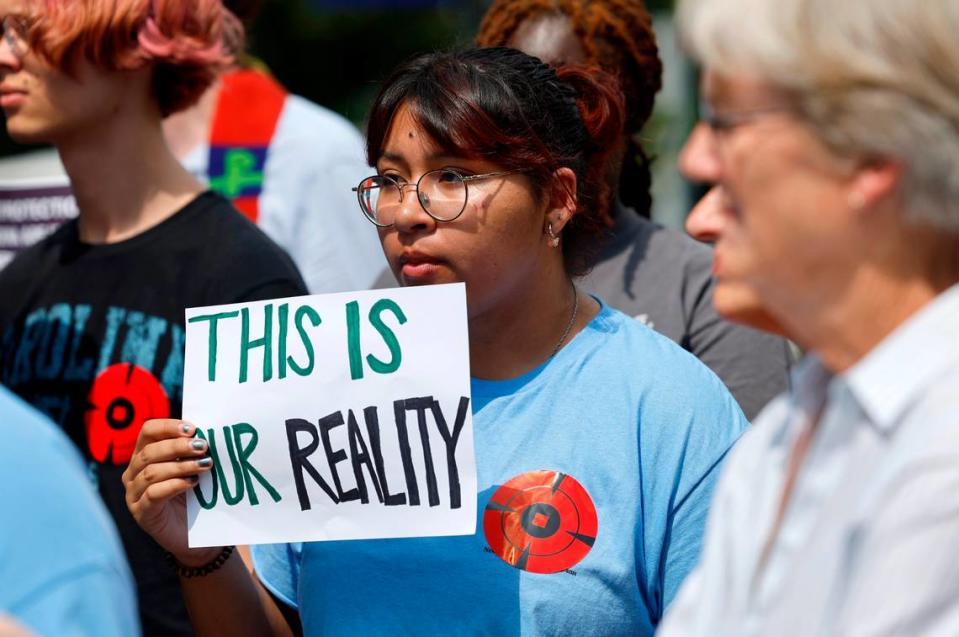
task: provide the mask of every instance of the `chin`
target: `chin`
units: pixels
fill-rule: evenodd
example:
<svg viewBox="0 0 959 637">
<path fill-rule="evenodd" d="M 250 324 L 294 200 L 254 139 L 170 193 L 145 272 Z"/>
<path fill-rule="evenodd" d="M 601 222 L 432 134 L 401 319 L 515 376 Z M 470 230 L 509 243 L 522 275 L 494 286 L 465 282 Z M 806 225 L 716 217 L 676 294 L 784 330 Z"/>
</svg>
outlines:
<svg viewBox="0 0 959 637">
<path fill-rule="evenodd" d="M 783 336 L 788 336 L 779 321 L 767 312 L 753 291 L 743 286 L 719 282 L 714 292 L 713 303 L 718 314 L 724 319 L 759 330 Z"/>
<path fill-rule="evenodd" d="M 15 117 L 10 117 L 6 123 L 6 130 L 9 137 L 15 142 L 19 144 L 33 144 L 50 143 L 51 139 L 49 133 L 41 127 L 25 125 L 17 122 Z"/>
</svg>

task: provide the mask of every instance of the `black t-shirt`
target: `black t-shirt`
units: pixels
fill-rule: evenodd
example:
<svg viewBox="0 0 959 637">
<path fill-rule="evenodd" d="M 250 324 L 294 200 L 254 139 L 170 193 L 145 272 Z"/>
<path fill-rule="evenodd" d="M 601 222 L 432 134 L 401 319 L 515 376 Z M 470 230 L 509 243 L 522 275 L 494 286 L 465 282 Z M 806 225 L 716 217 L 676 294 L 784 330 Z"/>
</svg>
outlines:
<svg viewBox="0 0 959 637">
<path fill-rule="evenodd" d="M 51 236 L 23 252 L 0 275 L 0 381 L 61 425 L 90 462 L 90 473 L 118 526 L 137 583 L 144 635 L 192 635 L 176 576 L 159 546 L 136 525 L 125 504 L 121 475 L 132 454 L 139 429 L 147 418 L 180 417 L 182 396 L 185 308 L 302 295 L 307 289 L 289 256 L 217 194 L 203 193 L 171 217 L 136 237 L 114 244 L 92 245 L 79 242 L 77 221 L 68 222 Z"/>
</svg>

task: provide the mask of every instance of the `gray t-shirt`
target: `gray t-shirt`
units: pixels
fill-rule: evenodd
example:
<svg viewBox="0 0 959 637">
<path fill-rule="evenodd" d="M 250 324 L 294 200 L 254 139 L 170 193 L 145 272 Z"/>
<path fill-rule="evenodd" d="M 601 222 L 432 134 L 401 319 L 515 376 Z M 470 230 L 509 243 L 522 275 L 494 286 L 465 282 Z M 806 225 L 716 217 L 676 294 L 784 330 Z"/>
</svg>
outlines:
<svg viewBox="0 0 959 637">
<path fill-rule="evenodd" d="M 639 216 L 631 209 L 621 208 L 616 216 L 617 224 L 612 236 L 602 250 L 598 264 L 579 283 L 586 290 L 600 297 L 611 306 L 633 317 L 666 336 L 695 355 L 719 376 L 737 400 L 750 421 L 774 397 L 788 388 L 788 373 L 792 357 L 787 341 L 782 338 L 732 323 L 719 317 L 712 304 L 713 282 L 711 275 L 712 249 L 682 233 L 662 227 Z"/>
</svg>

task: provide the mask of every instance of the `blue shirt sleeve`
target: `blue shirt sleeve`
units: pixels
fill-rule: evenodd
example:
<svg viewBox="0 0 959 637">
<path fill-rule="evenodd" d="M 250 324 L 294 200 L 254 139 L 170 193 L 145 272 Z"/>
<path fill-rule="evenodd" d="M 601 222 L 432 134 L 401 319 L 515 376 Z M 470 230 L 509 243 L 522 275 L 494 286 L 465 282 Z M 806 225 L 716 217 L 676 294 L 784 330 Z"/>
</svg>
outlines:
<svg viewBox="0 0 959 637">
<path fill-rule="evenodd" d="M 289 543 L 287 544 L 272 544 L 256 545 L 251 547 L 251 553 L 256 574 L 265 587 L 275 596 L 289 606 L 295 609 L 299 608 L 298 600 L 299 574 L 303 543 Z"/>
<path fill-rule="evenodd" d="M 660 369 L 657 389 L 647 394 L 640 407 L 640 458 L 644 511 L 643 548 L 645 581 L 639 582 L 654 622 L 658 622 L 675 596 L 682 582 L 698 562 L 709 504 L 726 454 L 748 424 L 734 398 L 716 376 L 686 352 L 681 352 L 678 364 Z"/>
<path fill-rule="evenodd" d="M 667 546 L 664 558 L 662 589 L 663 593 L 663 607 L 661 614 L 675 597 L 684 579 L 698 563 L 702 547 L 702 541 L 710 503 L 720 472 L 721 465 L 726 456 L 725 451 L 707 470 L 698 483 L 677 504 L 672 513 Z"/>
</svg>

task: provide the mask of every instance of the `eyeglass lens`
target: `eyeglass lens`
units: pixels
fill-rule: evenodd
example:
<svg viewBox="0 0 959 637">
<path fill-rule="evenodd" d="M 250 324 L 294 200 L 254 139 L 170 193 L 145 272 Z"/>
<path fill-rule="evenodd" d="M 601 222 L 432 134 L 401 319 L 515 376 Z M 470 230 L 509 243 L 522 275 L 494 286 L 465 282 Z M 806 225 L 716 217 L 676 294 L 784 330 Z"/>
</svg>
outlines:
<svg viewBox="0 0 959 637">
<path fill-rule="evenodd" d="M 17 58 L 21 58 L 26 54 L 27 50 L 26 28 L 22 20 L 15 16 L 8 15 L 2 19 L 3 36 L 3 40 Z"/>
<path fill-rule="evenodd" d="M 397 212 L 400 208 L 405 190 L 415 187 L 419 203 L 426 212 L 439 221 L 450 221 L 458 217 L 464 209 L 467 199 L 467 186 L 462 176 L 454 171 L 442 169 L 425 173 L 417 184 L 399 183 L 393 177 L 376 176 L 365 179 L 358 188 L 358 198 L 365 214 L 377 225 L 388 226 L 394 223 Z"/>
</svg>

